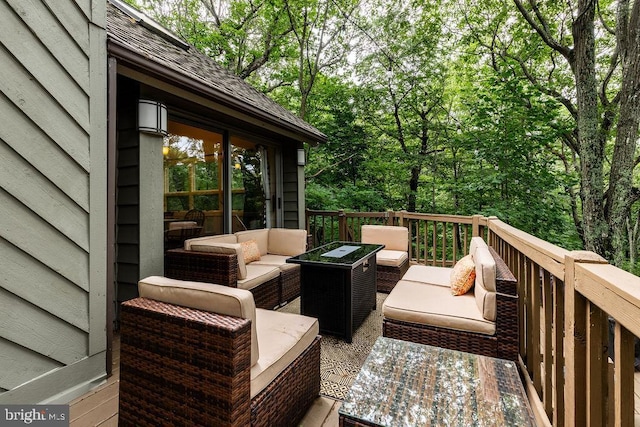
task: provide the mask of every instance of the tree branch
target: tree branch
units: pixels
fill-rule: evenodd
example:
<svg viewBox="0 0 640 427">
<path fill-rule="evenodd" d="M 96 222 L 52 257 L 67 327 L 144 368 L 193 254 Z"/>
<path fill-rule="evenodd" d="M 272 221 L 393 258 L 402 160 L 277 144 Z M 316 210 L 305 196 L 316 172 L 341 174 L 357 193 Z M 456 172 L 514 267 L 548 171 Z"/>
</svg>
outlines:
<svg viewBox="0 0 640 427">
<path fill-rule="evenodd" d="M 544 18 L 537 7 L 536 0 L 529 0 L 539 21 L 541 22 L 542 26 L 538 25 L 529 12 L 523 5 L 521 0 L 513 0 L 520 13 L 532 28 L 539 34 L 542 39 L 549 47 L 563 55 L 571 64 L 573 61 L 573 50 L 559 43 L 553 38 L 548 30 L 548 27 Z"/>
</svg>

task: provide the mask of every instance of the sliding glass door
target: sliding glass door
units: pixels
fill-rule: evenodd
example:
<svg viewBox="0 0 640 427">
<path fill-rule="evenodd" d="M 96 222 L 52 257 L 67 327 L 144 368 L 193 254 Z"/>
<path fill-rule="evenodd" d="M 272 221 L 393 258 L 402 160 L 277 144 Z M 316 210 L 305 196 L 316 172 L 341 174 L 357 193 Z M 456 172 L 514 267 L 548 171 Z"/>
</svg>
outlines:
<svg viewBox="0 0 640 427">
<path fill-rule="evenodd" d="M 205 215 L 203 233 L 209 235 L 275 226 L 277 222 L 275 201 L 276 185 L 275 156 L 275 147 L 257 143 L 249 138 L 232 134 L 228 137 L 222 132 L 216 132 L 172 121 L 169 125 L 169 135 L 165 138 L 163 150 L 164 156 L 164 195 L 165 221 L 169 222 L 183 219 L 190 210 L 202 211 Z M 230 225 L 225 226 L 225 218 L 230 218 Z M 225 206 L 225 200 L 229 200 L 230 206 Z"/>
</svg>

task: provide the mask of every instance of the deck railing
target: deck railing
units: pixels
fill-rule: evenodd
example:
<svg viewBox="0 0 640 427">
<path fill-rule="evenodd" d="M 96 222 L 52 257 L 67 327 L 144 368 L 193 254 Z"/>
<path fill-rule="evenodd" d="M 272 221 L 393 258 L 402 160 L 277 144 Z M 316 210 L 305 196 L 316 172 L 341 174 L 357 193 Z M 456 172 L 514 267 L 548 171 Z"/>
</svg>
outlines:
<svg viewBox="0 0 640 427">
<path fill-rule="evenodd" d="M 317 245 L 335 240 L 358 241 L 362 224 L 406 225 L 410 233 L 410 258 L 413 263 L 448 266 L 467 253 L 470 237 L 480 235 L 500 254 L 518 280 L 519 294 L 520 364 L 526 390 L 537 418 L 542 425 L 568 426 L 605 425 L 634 426 L 634 339 L 640 335 L 640 278 L 611 265 L 595 253 L 583 251 L 568 251 L 510 226 L 494 217 L 437 215 L 390 211 L 374 213 L 307 211 L 307 229 Z"/>
</svg>

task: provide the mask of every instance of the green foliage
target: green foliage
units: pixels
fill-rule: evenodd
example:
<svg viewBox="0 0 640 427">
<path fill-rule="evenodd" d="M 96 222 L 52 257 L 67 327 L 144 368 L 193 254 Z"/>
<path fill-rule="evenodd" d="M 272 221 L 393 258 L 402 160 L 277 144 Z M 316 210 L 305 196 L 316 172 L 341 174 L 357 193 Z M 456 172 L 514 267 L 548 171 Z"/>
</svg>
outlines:
<svg viewBox="0 0 640 427">
<path fill-rule="evenodd" d="M 307 147 L 306 204 L 309 209 L 376 211 L 410 209 L 423 212 L 470 215 L 474 214 L 495 215 L 514 226 L 569 249 L 581 248 L 580 160 L 570 144 L 575 138 L 575 118 L 562 99 L 576 99 L 573 72 L 560 55 L 548 47 L 522 18 L 512 2 L 493 0 L 442 0 L 433 2 L 376 0 L 315 0 L 211 1 L 197 0 L 138 0 L 139 5 L 198 48 L 324 132 L 329 141 L 317 147 Z M 564 3 L 545 1 L 537 5 L 551 19 L 547 29 L 559 42 L 572 43 L 571 19 Z M 248 179 L 247 170 L 234 173 L 235 187 L 260 187 Z M 203 188 L 218 185 L 215 174 L 197 170 Z M 602 20 L 611 25 L 616 21 L 608 0 L 601 3 Z M 598 50 L 613 50 L 611 37 L 598 39 Z M 604 74 L 608 69 L 607 55 L 598 56 L 597 71 Z M 615 74 L 607 94 L 614 94 L 618 84 Z M 234 206 L 244 205 L 236 194 Z"/>
</svg>

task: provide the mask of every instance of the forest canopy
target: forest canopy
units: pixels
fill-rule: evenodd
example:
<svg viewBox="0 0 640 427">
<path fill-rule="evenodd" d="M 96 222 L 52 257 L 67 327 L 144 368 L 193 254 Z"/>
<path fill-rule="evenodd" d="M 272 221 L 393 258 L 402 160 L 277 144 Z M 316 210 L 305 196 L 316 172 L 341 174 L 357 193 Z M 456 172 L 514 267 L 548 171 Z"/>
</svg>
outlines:
<svg viewBox="0 0 640 427">
<path fill-rule="evenodd" d="M 568 249 L 584 248 L 601 254 L 619 266 L 635 271 L 639 247 L 640 217 L 637 146 L 640 114 L 640 0 L 558 2 L 531 0 L 447 0 L 402 2 L 383 0 L 128 0 L 219 63 L 325 133 L 329 142 L 317 147 L 307 147 L 306 200 L 308 209 L 339 209 L 363 211 L 402 210 L 430 213 L 495 215 L 514 226 Z"/>
</svg>

